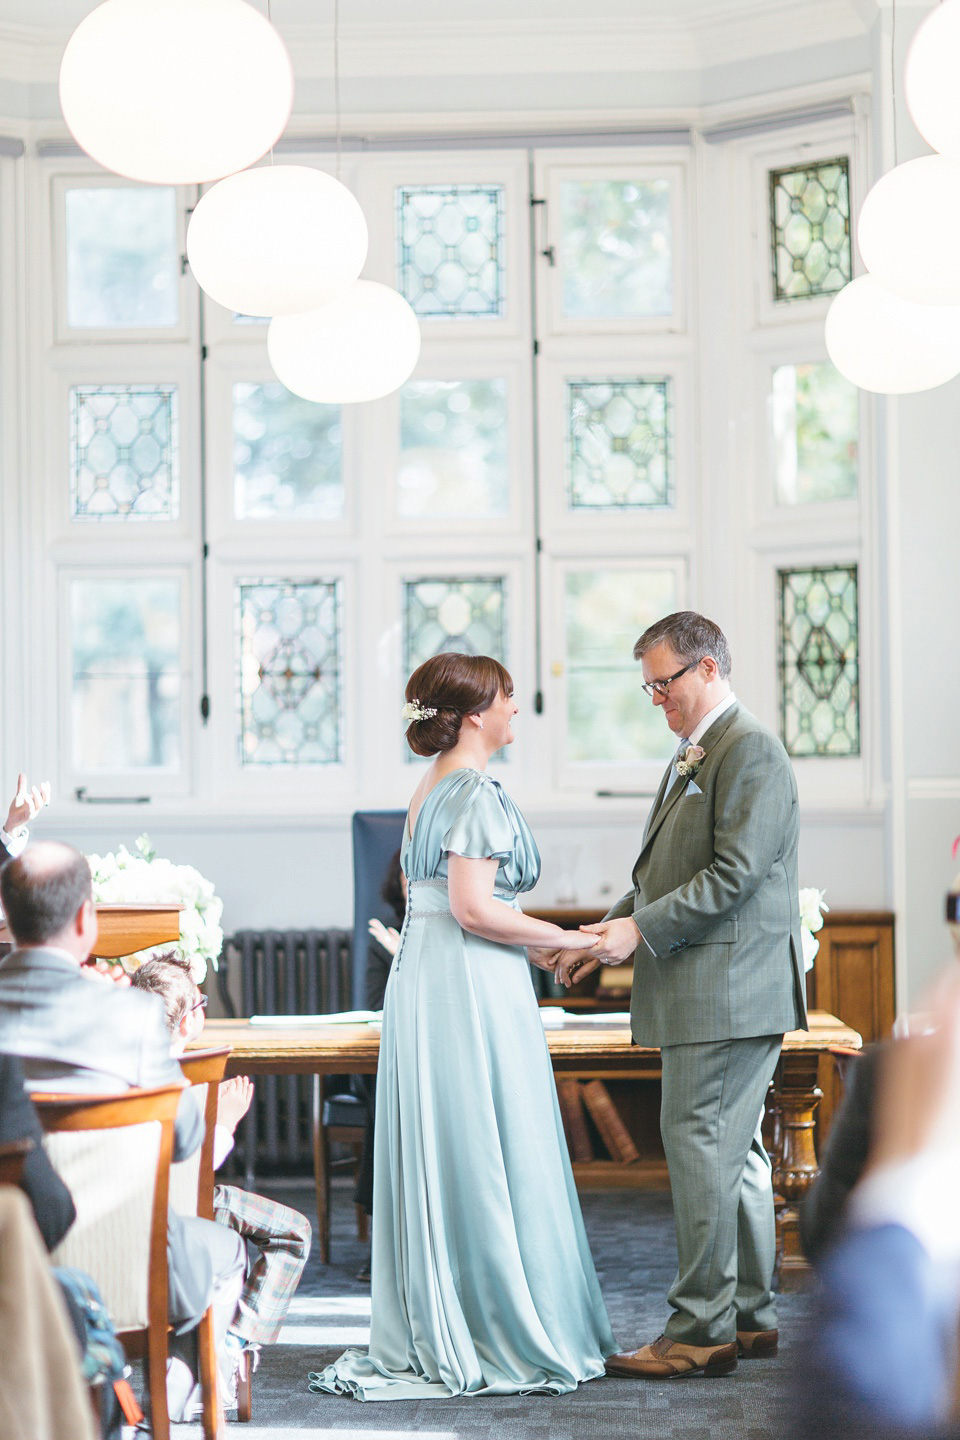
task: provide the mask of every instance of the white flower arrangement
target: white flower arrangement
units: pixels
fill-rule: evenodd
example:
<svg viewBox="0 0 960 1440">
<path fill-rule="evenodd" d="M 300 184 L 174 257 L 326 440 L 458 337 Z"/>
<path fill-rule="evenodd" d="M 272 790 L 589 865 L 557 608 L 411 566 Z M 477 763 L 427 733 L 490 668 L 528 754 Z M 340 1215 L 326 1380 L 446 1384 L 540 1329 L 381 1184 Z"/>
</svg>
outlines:
<svg viewBox="0 0 960 1440">
<path fill-rule="evenodd" d="M 147 904 L 178 903 L 186 906 L 180 915 L 181 940 L 174 948 L 179 956 L 190 961 L 194 980 L 199 984 L 205 979 L 208 962 L 216 969 L 223 942 L 221 923 L 223 902 L 214 894 L 214 884 L 201 876 L 195 868 L 157 857 L 148 836 L 143 834 L 135 842 L 137 854 L 133 854 L 122 843 L 115 853 L 87 855 L 93 878 L 93 896 L 96 903 Z M 144 950 L 126 958 L 126 968 L 136 969 L 153 955 L 171 949 L 168 944 Z"/>
<path fill-rule="evenodd" d="M 799 903 L 804 970 L 809 971 L 812 967 L 819 948 L 819 943 L 814 934 L 823 927 L 823 912 L 830 912 L 824 900 L 825 892 L 813 887 L 799 889 Z"/>
</svg>

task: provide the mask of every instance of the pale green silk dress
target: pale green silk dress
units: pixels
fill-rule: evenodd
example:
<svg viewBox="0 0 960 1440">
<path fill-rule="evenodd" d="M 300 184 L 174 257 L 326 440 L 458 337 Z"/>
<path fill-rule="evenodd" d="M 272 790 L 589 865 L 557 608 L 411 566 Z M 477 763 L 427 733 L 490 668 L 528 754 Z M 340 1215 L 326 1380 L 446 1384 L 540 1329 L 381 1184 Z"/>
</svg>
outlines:
<svg viewBox="0 0 960 1440">
<path fill-rule="evenodd" d="M 604 1373 L 604 1357 L 616 1349 L 591 1257 L 565 1143 L 547 1046 L 524 949 L 486 941 L 461 929 L 449 910 L 448 855 L 499 859 L 495 896 L 511 907 L 539 879 L 540 857 L 528 825 L 498 782 L 475 770 L 461 769 L 446 775 L 423 801 L 412 836 L 406 834 L 401 861 L 410 884 L 406 920 L 386 991 L 377 1088 L 372 1255 L 372 1315 L 369 1354 L 351 1350 L 311 1379 L 311 1389 L 348 1393 L 362 1400 L 441 1398 L 465 1394 L 562 1393 Z"/>
</svg>

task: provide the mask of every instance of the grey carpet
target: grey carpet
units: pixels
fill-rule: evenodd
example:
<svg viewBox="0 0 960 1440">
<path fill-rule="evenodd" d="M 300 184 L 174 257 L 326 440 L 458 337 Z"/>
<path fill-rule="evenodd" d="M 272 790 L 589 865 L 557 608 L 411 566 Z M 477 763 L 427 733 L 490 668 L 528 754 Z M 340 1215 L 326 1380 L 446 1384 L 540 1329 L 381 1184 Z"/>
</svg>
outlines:
<svg viewBox="0 0 960 1440">
<path fill-rule="evenodd" d="M 335 1187 L 331 1265 L 325 1268 L 312 1256 L 279 1343 L 265 1351 L 254 1384 L 254 1417 L 250 1425 L 230 1427 L 239 1440 L 280 1440 L 294 1432 L 309 1435 L 332 1433 L 342 1440 L 378 1440 L 407 1431 L 440 1440 L 672 1440 L 780 1440 L 789 1359 L 808 1306 L 805 1296 L 794 1293 L 780 1297 L 781 1349 L 777 1359 L 742 1363 L 730 1377 L 708 1380 L 693 1378 L 664 1383 L 602 1379 L 564 1397 L 505 1397 L 369 1404 L 307 1392 L 306 1372 L 331 1362 L 347 1344 L 364 1345 L 369 1321 L 369 1287 L 354 1278 L 365 1253 L 357 1241 L 348 1189 Z M 614 1190 L 583 1195 L 584 1215 L 615 1335 L 623 1348 L 633 1348 L 659 1335 L 667 1313 L 665 1295 L 676 1265 L 669 1194 Z M 264 1187 L 265 1191 L 313 1216 L 311 1187 Z M 199 1426 L 175 1426 L 174 1440 L 200 1440 Z"/>
</svg>

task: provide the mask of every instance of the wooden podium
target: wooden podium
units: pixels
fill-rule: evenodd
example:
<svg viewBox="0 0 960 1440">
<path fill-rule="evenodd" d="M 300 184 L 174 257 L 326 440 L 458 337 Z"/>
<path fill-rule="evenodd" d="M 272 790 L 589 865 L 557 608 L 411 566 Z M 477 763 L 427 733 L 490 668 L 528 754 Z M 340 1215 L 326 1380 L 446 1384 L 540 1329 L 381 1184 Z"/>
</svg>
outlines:
<svg viewBox="0 0 960 1440">
<path fill-rule="evenodd" d="M 92 953 L 95 958 L 116 959 L 155 945 L 178 942 L 180 937 L 180 913 L 185 907 L 177 902 L 147 905 L 100 904 L 96 906 L 99 926 L 98 939 Z M 0 945 L 9 945 L 13 942 L 5 924 L 0 918 Z"/>
</svg>

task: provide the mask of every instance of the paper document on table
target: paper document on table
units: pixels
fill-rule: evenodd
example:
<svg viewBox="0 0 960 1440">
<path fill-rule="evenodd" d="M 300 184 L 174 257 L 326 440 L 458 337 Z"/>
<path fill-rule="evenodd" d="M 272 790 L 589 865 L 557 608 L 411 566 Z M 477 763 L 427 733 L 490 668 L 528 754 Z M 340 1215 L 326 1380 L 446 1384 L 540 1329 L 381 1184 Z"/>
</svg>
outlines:
<svg viewBox="0 0 960 1440">
<path fill-rule="evenodd" d="M 375 1012 L 371 1010 L 355 1010 L 328 1014 L 310 1014 L 292 1015 L 288 1014 L 268 1015 L 262 1014 L 250 1016 L 249 1023 L 253 1025 L 297 1027 L 302 1026 L 327 1025 L 359 1025 L 380 1022 L 382 1012 Z"/>
<path fill-rule="evenodd" d="M 604 1012 L 600 1013 L 572 1012 L 559 1007 L 545 1006 L 540 1009 L 542 1024 L 547 1028 L 559 1028 L 565 1025 L 581 1025 L 616 1026 L 630 1023 L 630 1012 Z"/>
</svg>

